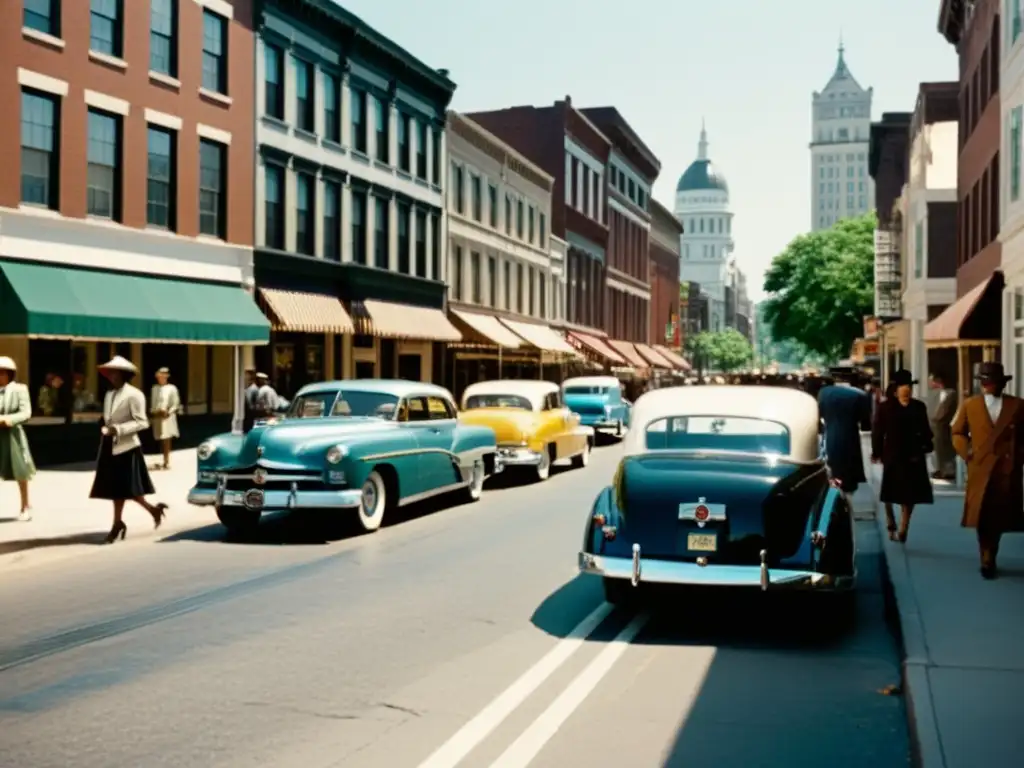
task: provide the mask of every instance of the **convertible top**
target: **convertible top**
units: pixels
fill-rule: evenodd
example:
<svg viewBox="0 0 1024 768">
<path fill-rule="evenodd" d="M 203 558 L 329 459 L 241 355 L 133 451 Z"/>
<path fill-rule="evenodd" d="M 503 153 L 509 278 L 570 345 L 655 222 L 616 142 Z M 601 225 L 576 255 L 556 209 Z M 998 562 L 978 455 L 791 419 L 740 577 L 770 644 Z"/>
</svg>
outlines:
<svg viewBox="0 0 1024 768">
<path fill-rule="evenodd" d="M 689 416 L 740 417 L 776 422 L 785 426 L 790 435 L 790 458 L 800 461 L 812 461 L 819 455 L 819 415 L 817 401 L 805 392 L 789 388 L 762 386 L 709 385 L 698 387 L 674 387 L 658 389 L 642 395 L 633 405 L 630 429 L 623 442 L 625 456 L 648 453 L 646 433 L 648 426 L 660 419 Z"/>
</svg>

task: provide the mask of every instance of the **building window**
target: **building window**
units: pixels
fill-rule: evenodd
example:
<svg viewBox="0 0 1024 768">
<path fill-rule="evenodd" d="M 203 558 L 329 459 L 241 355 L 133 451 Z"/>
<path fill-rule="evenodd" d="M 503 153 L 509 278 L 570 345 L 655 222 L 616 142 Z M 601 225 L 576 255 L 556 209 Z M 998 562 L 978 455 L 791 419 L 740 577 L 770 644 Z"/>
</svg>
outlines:
<svg viewBox="0 0 1024 768">
<path fill-rule="evenodd" d="M 531 206 L 528 211 L 528 242 L 532 244 L 534 242 L 535 228 L 535 209 Z"/>
<path fill-rule="evenodd" d="M 433 173 L 433 183 L 440 186 L 441 168 L 441 157 L 442 153 L 441 148 L 442 133 L 439 131 L 434 131 L 432 135 L 433 147 L 432 169 Z"/>
<path fill-rule="evenodd" d="M 400 202 L 397 206 L 398 224 L 398 271 L 403 274 L 410 274 L 410 248 L 411 244 L 409 228 L 411 209 L 407 203 Z"/>
<path fill-rule="evenodd" d="M 917 222 L 915 226 L 915 247 L 914 274 L 915 278 L 922 278 L 924 273 L 924 227 L 923 222 Z"/>
<path fill-rule="evenodd" d="M 365 220 L 366 216 L 367 194 L 362 191 L 352 190 L 352 221 L 351 225 L 352 245 L 352 257 L 354 262 L 358 264 L 366 264 L 366 227 Z"/>
<path fill-rule="evenodd" d="M 497 300 L 497 261 L 495 256 L 488 256 L 488 267 L 487 278 L 488 282 L 487 303 L 489 306 L 494 307 Z"/>
<path fill-rule="evenodd" d="M 464 214 L 464 172 L 461 166 L 454 164 L 452 166 L 454 204 L 456 213 Z"/>
<path fill-rule="evenodd" d="M 389 214 L 389 200 L 381 197 L 375 197 L 375 213 L 374 264 L 377 268 L 385 270 L 389 268 L 389 231 L 390 227 Z"/>
<path fill-rule="evenodd" d="M 264 194 L 265 204 L 265 247 L 281 250 L 285 248 L 284 192 L 285 188 L 285 169 L 277 165 L 267 164 L 264 169 L 265 181 L 265 190 Z"/>
<path fill-rule="evenodd" d="M 176 0 L 151 0 L 150 62 L 150 70 L 159 73 L 174 77 L 177 75 L 177 69 Z"/>
<path fill-rule="evenodd" d="M 511 263 L 506 260 L 503 264 L 504 292 L 504 300 L 503 309 L 510 311 L 511 309 Z"/>
<path fill-rule="evenodd" d="M 427 126 L 423 120 L 417 120 L 416 172 L 417 177 L 426 180 L 427 176 L 427 159 L 426 159 L 428 135 Z"/>
<path fill-rule="evenodd" d="M 472 301 L 476 304 L 481 304 L 483 297 L 482 292 L 483 284 L 481 270 L 481 253 L 473 251 L 471 255 L 472 283 Z"/>
<path fill-rule="evenodd" d="M 90 50 L 110 56 L 119 58 L 123 55 L 122 12 L 120 0 L 90 0 Z"/>
<path fill-rule="evenodd" d="M 1010 200 L 1014 202 L 1020 200 L 1021 188 L 1021 167 L 1022 135 L 1022 106 L 1017 106 L 1011 111 L 1009 136 L 1010 148 Z"/>
<path fill-rule="evenodd" d="M 415 224 L 416 228 L 415 237 L 416 276 L 421 277 L 426 277 L 427 273 L 427 257 L 426 253 L 427 235 L 426 231 L 427 223 L 427 217 L 425 212 L 420 210 L 416 210 L 415 215 Z M 439 270 L 435 266 L 435 270 L 433 276 L 433 280 L 440 280 Z M 439 253 L 435 250 L 434 256 L 435 264 L 439 258 Z"/>
<path fill-rule="evenodd" d="M 120 220 L 121 121 L 119 117 L 90 109 L 88 113 L 87 188 L 87 215 L 116 220 Z"/>
<path fill-rule="evenodd" d="M 517 236 L 519 239 L 523 239 L 525 230 L 524 213 L 524 204 L 522 200 L 517 200 L 517 214 L 516 218 L 517 222 Z"/>
<path fill-rule="evenodd" d="M 546 239 L 546 218 L 544 212 L 539 212 L 538 217 L 538 246 L 541 248 L 547 248 Z"/>
<path fill-rule="evenodd" d="M 482 212 L 483 214 L 482 183 L 481 178 L 477 175 L 473 175 L 471 179 L 471 189 L 473 213 L 474 220 L 481 223 L 483 219 Z"/>
<path fill-rule="evenodd" d="M 505 200 L 505 234 L 511 236 L 512 228 L 512 203 L 511 196 L 507 194 Z"/>
<path fill-rule="evenodd" d="M 440 214 L 432 214 L 430 218 L 431 226 L 431 244 L 432 254 L 431 259 L 432 273 L 435 280 L 439 280 L 441 275 L 441 219 Z"/>
<path fill-rule="evenodd" d="M 352 88 L 351 93 L 351 129 L 352 135 L 351 139 L 353 148 L 357 151 L 365 154 L 367 150 L 367 129 L 365 117 L 366 101 L 367 94 L 363 91 Z"/>
<path fill-rule="evenodd" d="M 1011 46 L 1016 42 L 1021 35 L 1022 29 L 1022 4 L 1021 0 L 1009 0 L 1009 17 L 1007 27 L 1009 34 L 1009 42 Z"/>
<path fill-rule="evenodd" d="M 227 24 L 225 18 L 204 9 L 203 17 L 202 87 L 207 90 L 222 94 L 227 94 Z"/>
<path fill-rule="evenodd" d="M 374 97 L 375 109 L 375 114 L 376 158 L 379 162 L 386 163 L 390 163 L 389 154 L 388 105 L 386 101 L 378 97 Z"/>
<path fill-rule="evenodd" d="M 53 210 L 59 209 L 59 127 L 60 109 L 58 97 L 24 90 L 21 97 L 21 202 L 43 206 Z"/>
<path fill-rule="evenodd" d="M 535 315 L 535 300 L 534 277 L 535 271 L 533 267 L 529 267 L 527 274 L 527 284 L 528 306 L 528 313 L 531 317 Z"/>
<path fill-rule="evenodd" d="M 208 140 L 200 140 L 199 214 L 199 230 L 201 234 L 226 240 L 226 184 L 227 146 Z"/>
<path fill-rule="evenodd" d="M 312 64 L 296 57 L 294 61 L 296 77 L 295 83 L 296 111 L 296 127 L 300 130 L 310 133 L 315 133 L 315 105 L 314 82 L 315 72 Z"/>
<path fill-rule="evenodd" d="M 410 172 L 411 166 L 411 148 L 409 130 L 409 122 L 411 118 L 409 116 L 399 112 L 397 118 L 397 128 L 398 134 L 397 138 L 398 148 L 398 166 L 401 171 Z"/>
<path fill-rule="evenodd" d="M 324 137 L 329 141 L 341 145 L 341 117 L 340 85 L 338 79 L 332 75 L 324 73 L 323 78 L 324 112 Z"/>
<path fill-rule="evenodd" d="M 547 318 L 547 299 L 546 294 L 547 280 L 547 276 L 542 273 L 540 273 L 538 282 L 539 316 L 542 320 Z"/>
<path fill-rule="evenodd" d="M 284 103 L 284 76 L 283 55 L 281 50 L 275 46 L 268 44 L 264 44 L 264 108 L 265 114 L 283 121 L 285 116 Z"/>
<path fill-rule="evenodd" d="M 341 185 L 334 181 L 324 181 L 323 238 L 323 255 L 325 259 L 337 262 L 341 261 L 341 240 L 340 236 L 341 218 Z"/>
<path fill-rule="evenodd" d="M 498 220 L 499 216 L 498 205 L 498 187 L 492 184 L 488 184 L 488 200 L 489 218 L 490 226 L 496 230 L 498 227 Z"/>
<path fill-rule="evenodd" d="M 452 299 L 456 301 L 461 301 L 463 294 L 463 255 L 461 246 L 455 246 L 453 250 L 451 263 Z"/>
<path fill-rule="evenodd" d="M 24 0 L 23 17 L 23 26 L 55 37 L 60 37 L 60 13 L 59 0 Z"/>
<path fill-rule="evenodd" d="M 315 177 L 310 174 L 301 172 L 296 174 L 296 252 L 306 255 L 315 255 Z"/>
<path fill-rule="evenodd" d="M 148 131 L 147 193 L 147 225 L 172 230 L 176 229 L 175 213 L 176 183 L 175 132 L 159 127 L 149 126 Z"/>
<path fill-rule="evenodd" d="M 523 266 L 520 262 L 516 269 L 516 306 L 515 311 L 519 313 L 523 313 L 524 301 L 524 270 Z"/>
</svg>

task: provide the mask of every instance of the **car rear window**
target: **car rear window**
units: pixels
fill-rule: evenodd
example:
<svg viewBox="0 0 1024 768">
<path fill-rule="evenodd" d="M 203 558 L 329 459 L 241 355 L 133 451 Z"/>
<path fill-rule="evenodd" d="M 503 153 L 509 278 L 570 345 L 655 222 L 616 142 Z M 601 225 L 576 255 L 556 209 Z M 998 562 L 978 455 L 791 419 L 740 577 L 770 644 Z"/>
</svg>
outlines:
<svg viewBox="0 0 1024 768">
<path fill-rule="evenodd" d="M 469 396 L 465 401 L 464 410 L 468 410 L 484 408 L 507 408 L 531 411 L 533 410 L 531 402 L 526 398 L 518 395 L 502 394 L 484 394 Z"/>
<path fill-rule="evenodd" d="M 389 419 L 393 417 L 398 400 L 394 395 L 384 393 L 349 390 L 329 390 L 307 393 L 296 397 L 292 403 L 287 415 L 288 419 L 298 419 L 321 418 L 327 416 L 357 416 Z"/>
<path fill-rule="evenodd" d="M 788 429 L 778 422 L 751 417 L 700 415 L 665 417 L 649 424 L 646 430 L 646 447 L 651 450 L 688 450 L 699 449 L 740 451 L 745 452 L 789 454 L 791 441 Z"/>
<path fill-rule="evenodd" d="M 565 388 L 564 393 L 566 396 L 581 395 L 604 395 L 609 393 L 611 388 L 602 386 L 571 386 Z"/>
</svg>

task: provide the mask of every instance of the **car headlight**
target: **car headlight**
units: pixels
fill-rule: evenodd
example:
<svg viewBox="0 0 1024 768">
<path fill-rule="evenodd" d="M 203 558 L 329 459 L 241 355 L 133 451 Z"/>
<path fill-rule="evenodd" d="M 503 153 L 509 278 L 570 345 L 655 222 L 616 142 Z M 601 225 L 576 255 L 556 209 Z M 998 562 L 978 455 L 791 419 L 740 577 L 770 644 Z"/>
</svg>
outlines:
<svg viewBox="0 0 1024 768">
<path fill-rule="evenodd" d="M 197 448 L 197 455 L 200 460 L 206 460 L 210 458 L 216 450 L 216 446 L 210 442 L 204 442 Z"/>
<path fill-rule="evenodd" d="M 348 448 L 343 445 L 336 445 L 328 449 L 326 456 L 327 462 L 331 464 L 339 464 L 348 454 Z"/>
</svg>

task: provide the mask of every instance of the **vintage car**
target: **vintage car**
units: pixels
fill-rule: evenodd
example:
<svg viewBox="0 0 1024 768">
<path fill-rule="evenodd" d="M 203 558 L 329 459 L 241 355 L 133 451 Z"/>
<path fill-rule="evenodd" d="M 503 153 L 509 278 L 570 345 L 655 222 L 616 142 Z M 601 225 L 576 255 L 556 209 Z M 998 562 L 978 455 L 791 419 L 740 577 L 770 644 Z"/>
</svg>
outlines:
<svg viewBox="0 0 1024 768">
<path fill-rule="evenodd" d="M 620 437 L 629 424 L 631 403 L 623 397 L 620 380 L 612 376 L 571 377 L 562 383 L 562 393 L 564 401 L 571 411 L 579 415 L 582 424 L 593 428 L 598 431 L 609 431 Z"/>
<path fill-rule="evenodd" d="M 249 433 L 219 435 L 198 446 L 198 481 L 187 497 L 191 504 L 214 506 L 221 521 L 232 531 L 241 532 L 256 525 L 264 511 L 307 509 L 352 512 L 365 532 L 378 530 L 388 509 L 459 489 L 472 501 L 480 498 L 485 477 L 493 473 L 497 446 L 493 428 L 457 423 L 457 408 L 449 391 L 436 385 L 394 380 L 348 380 L 311 384 L 299 390 L 285 416 L 258 422 Z"/>
<path fill-rule="evenodd" d="M 587 466 L 594 441 L 594 429 L 580 424 L 580 418 L 562 403 L 559 385 L 550 382 L 537 380 L 496 380 L 477 383 L 469 386 L 463 394 L 460 424 L 485 426 L 495 430 L 498 446 L 496 473 L 508 468 L 528 469 L 541 481 L 547 479 L 552 465 L 557 461 L 571 460 L 576 466 Z"/>
<path fill-rule="evenodd" d="M 856 576 L 853 514 L 842 491 L 830 478 L 819 451 L 817 402 L 799 390 L 775 387 L 710 385 L 659 389 L 641 396 L 633 405 L 631 429 L 623 440 L 624 453 L 611 485 L 600 492 L 587 519 L 579 561 L 580 572 L 603 576 L 606 599 L 611 603 L 629 601 L 633 588 L 645 583 L 827 592 L 852 598 Z M 852 601 L 845 598 L 832 603 L 847 608 Z"/>
</svg>

